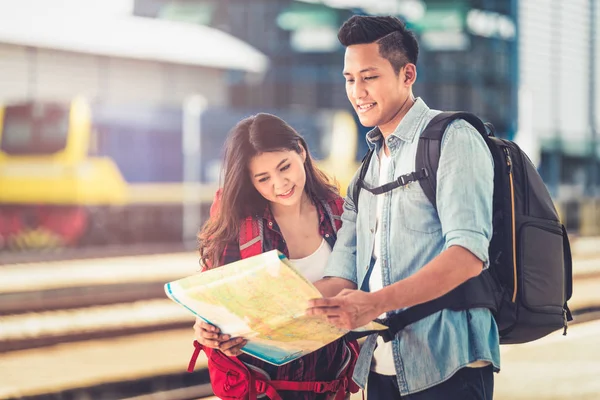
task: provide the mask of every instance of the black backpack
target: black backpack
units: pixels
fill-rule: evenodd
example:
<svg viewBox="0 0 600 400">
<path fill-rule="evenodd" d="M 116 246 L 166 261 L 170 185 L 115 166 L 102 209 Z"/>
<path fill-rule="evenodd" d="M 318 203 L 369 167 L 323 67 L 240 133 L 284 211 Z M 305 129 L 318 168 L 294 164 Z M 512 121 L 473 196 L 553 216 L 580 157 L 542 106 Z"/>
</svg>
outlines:
<svg viewBox="0 0 600 400">
<path fill-rule="evenodd" d="M 490 308 L 498 325 L 501 344 L 523 343 L 538 339 L 562 327 L 566 335 L 567 323 L 573 319 L 567 303 L 572 294 L 572 262 L 569 242 L 566 230 L 562 224 L 546 187 L 536 169 L 524 152 L 513 142 L 495 137 L 492 124 L 485 124 L 473 114 L 461 112 L 444 112 L 433 118 L 420 136 L 416 157 L 416 171 L 400 177 L 395 181 L 374 189 L 368 188 L 363 182 L 374 150 L 369 151 L 363 160 L 358 179 L 351 196 L 357 210 L 360 190 L 364 188 L 375 194 L 380 194 L 418 180 L 427 197 L 435 207 L 437 176 L 443 135 L 449 124 L 457 119 L 463 119 L 472 125 L 483 137 L 494 159 L 493 233 L 489 249 L 490 267 L 442 297 L 413 307 L 387 318 L 381 322 L 389 326 L 389 330 L 382 333 L 384 340 L 391 340 L 399 330 L 412 323 L 443 309 L 463 310 L 478 307 Z"/>
</svg>

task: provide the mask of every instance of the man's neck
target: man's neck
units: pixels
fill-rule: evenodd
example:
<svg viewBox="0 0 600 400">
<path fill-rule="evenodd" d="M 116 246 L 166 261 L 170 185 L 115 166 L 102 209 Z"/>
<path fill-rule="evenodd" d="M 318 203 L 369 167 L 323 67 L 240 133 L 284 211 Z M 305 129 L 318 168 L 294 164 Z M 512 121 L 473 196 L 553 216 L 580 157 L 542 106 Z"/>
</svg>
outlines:
<svg viewBox="0 0 600 400">
<path fill-rule="evenodd" d="M 387 123 L 378 127 L 384 138 L 384 141 L 393 133 L 411 108 L 415 104 L 416 100 L 411 93 L 409 96 L 399 109 L 393 118 Z"/>
</svg>

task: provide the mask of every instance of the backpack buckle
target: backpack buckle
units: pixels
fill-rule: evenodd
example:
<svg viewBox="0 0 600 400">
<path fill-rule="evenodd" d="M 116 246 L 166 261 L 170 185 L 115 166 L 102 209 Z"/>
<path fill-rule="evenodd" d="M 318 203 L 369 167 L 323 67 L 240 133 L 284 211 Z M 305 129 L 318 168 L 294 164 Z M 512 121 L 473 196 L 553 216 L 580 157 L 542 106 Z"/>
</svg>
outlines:
<svg viewBox="0 0 600 400">
<path fill-rule="evenodd" d="M 265 393 L 267 390 L 267 385 L 266 381 L 260 380 L 255 380 L 255 387 L 257 392 L 261 394 Z"/>
<path fill-rule="evenodd" d="M 392 335 L 392 334 L 389 327 L 388 329 L 382 331 L 381 330 L 379 334 L 382 338 L 385 343 L 387 343 L 393 340 L 395 335 Z"/>
<path fill-rule="evenodd" d="M 313 391 L 316 393 L 323 394 L 321 393 L 326 393 L 332 391 L 332 386 L 330 383 L 324 382 L 316 382 Z"/>
<path fill-rule="evenodd" d="M 317 382 L 316 384 L 315 382 L 314 392 L 317 393 L 322 394 L 320 393 L 325 393 L 325 384 L 322 382 Z"/>
<path fill-rule="evenodd" d="M 315 382 L 314 389 L 313 387 L 313 392 L 321 394 L 324 393 L 329 393 L 327 392 L 333 393 L 337 392 L 340 386 L 340 381 L 339 379 L 331 382 Z"/>
</svg>

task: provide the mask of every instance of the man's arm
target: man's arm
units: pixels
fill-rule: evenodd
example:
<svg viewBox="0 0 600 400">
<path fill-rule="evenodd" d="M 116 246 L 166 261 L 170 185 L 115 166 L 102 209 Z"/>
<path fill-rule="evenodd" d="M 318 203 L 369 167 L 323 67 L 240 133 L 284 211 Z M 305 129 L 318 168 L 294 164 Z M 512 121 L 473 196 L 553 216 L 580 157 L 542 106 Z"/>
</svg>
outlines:
<svg viewBox="0 0 600 400">
<path fill-rule="evenodd" d="M 342 225 L 337 234 L 337 239 L 324 272 L 324 278 L 314 283 L 318 290 L 322 293 L 324 297 L 329 297 L 337 295 L 342 289 L 355 289 L 357 280 L 356 261 L 356 242 L 357 244 L 356 230 L 357 212 L 356 207 L 350 195 L 353 191 L 358 177 L 358 170 L 350 182 L 347 191 L 347 195 L 344 202 L 342 216 L 341 214 Z"/>
<path fill-rule="evenodd" d="M 432 300 L 445 294 L 467 280 L 478 275 L 488 263 L 487 256 L 492 227 L 493 174 L 493 162 L 486 144 L 474 128 L 462 121 L 451 124 L 444 138 L 443 146 L 438 173 L 437 204 L 445 243 L 444 251 L 412 276 L 372 293 L 344 290 L 337 297 L 312 301 L 308 313 L 326 315 L 331 322 L 346 328 L 353 328 L 363 325 L 384 312 L 412 306 Z"/>
<path fill-rule="evenodd" d="M 379 291 L 373 293 L 376 302 L 381 304 L 381 313 L 428 302 L 444 295 L 466 281 L 480 274 L 484 263 L 467 249 L 457 245 L 451 247 L 443 252 L 415 274 L 392 285 L 385 287 Z"/>
<path fill-rule="evenodd" d="M 327 316 L 328 321 L 342 328 L 353 329 L 362 326 L 375 319 L 384 312 L 412 306 L 429 301 L 442 296 L 469 279 L 478 275 L 482 271 L 483 262 L 468 250 L 460 246 L 453 246 L 443 252 L 420 270 L 411 276 L 375 292 L 367 293 L 348 287 L 344 287 L 338 292 L 320 290 L 325 298 L 310 300 L 307 315 L 323 315 Z M 328 297 L 331 293 L 339 293 L 334 297 Z"/>
<path fill-rule="evenodd" d="M 444 251 L 411 277 L 382 290 L 381 295 L 391 302 L 389 311 L 426 302 L 442 296 L 466 281 L 478 275 L 488 264 L 488 247 L 492 235 L 493 191 L 494 169 L 491 154 L 481 135 L 470 125 L 461 119 L 451 124 L 444 136 L 437 179 L 437 193 L 436 200 L 445 243 Z"/>
<path fill-rule="evenodd" d="M 314 282 L 314 286 L 319 290 L 324 297 L 333 297 L 340 293 L 344 289 L 356 289 L 356 284 L 349 280 L 343 278 L 335 277 L 326 277 L 316 282 Z"/>
</svg>

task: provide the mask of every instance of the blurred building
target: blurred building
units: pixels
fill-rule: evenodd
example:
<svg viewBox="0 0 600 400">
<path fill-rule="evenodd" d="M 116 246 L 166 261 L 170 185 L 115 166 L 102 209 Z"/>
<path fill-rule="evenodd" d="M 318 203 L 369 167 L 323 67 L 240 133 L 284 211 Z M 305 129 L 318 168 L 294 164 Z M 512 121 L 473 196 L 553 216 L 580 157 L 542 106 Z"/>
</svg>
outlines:
<svg viewBox="0 0 600 400">
<path fill-rule="evenodd" d="M 220 129 L 203 134 L 204 147 L 200 147 L 201 111 L 206 108 L 216 109 L 229 107 L 229 72 L 244 81 L 258 83 L 268 66 L 268 58 L 261 52 L 240 39 L 212 27 L 132 16 L 131 11 L 120 6 L 127 1 L 32 0 L 1 1 L 0 6 L 0 251 L 112 243 L 173 242 L 195 237 L 204 203 L 211 199 L 215 188 L 206 189 L 200 183 L 201 174 L 212 161 L 206 154 L 219 158 L 224 135 Z M 118 13 L 107 9 L 108 3 L 119 6 Z"/>
<path fill-rule="evenodd" d="M 20 4 L 16 2 L 2 2 L 0 8 L 0 102 L 12 102 L 28 100 L 45 101 L 69 101 L 78 96 L 83 96 L 90 100 L 111 103 L 181 104 L 186 97 L 193 94 L 202 94 L 210 104 L 227 105 L 227 70 L 235 70 L 241 78 L 249 74 L 261 75 L 267 67 L 268 61 L 263 54 L 239 39 L 211 27 L 179 24 L 167 21 L 135 17 L 130 15 L 106 16 L 80 10 L 76 7 L 63 9 L 46 7 L 33 1 L 26 1 Z"/>
<path fill-rule="evenodd" d="M 95 157 L 111 159 L 122 190 L 104 190 L 136 212 L 150 204 L 164 212 L 165 232 L 179 232 L 185 185 L 218 182 L 223 141 L 227 132 L 239 119 L 262 110 L 281 115 L 303 134 L 325 170 L 338 178 L 343 190 L 367 148 L 363 135 L 368 129 L 359 124 L 346 97 L 342 74 L 344 50 L 337 40 L 338 27 L 353 14 L 396 15 L 417 33 L 421 47 L 415 95 L 423 97 L 433 109 L 470 111 L 493 123 L 499 136 L 515 139 L 533 160 L 557 200 L 567 227 L 589 233 L 594 230 L 583 226 L 583 221 L 599 221 L 589 226 L 600 226 L 600 202 L 588 201 L 583 195 L 594 195 L 598 189 L 597 95 L 597 0 L 377 0 L 106 0 L 102 2 L 75 0 L 0 0 L 0 102 L 7 106 L 0 110 L 0 157 L 6 146 L 17 146 L 22 159 L 13 154 L 3 162 L 14 176 L 16 162 L 54 162 L 52 152 L 39 152 L 39 136 L 65 144 L 68 138 L 80 138 L 81 146 L 70 157 L 84 163 Z M 0 203 L 36 205 L 48 203 L 48 193 L 37 183 L 34 197 L 16 177 L 10 183 L 14 195 L 0 198 Z M 97 205 L 51 186 L 59 204 L 78 212 Z M 82 115 L 67 124 L 44 124 L 43 102 L 58 100 L 63 123 L 69 115 Z M 184 100 L 197 93 L 206 100 L 201 112 L 183 112 Z M 75 106 L 80 95 L 91 101 L 90 111 Z M 204 196 L 194 194 L 195 203 L 210 201 L 211 190 L 203 190 Z M 121 226 L 122 214 L 115 213 L 114 223 Z M 28 209 L 15 215 L 24 220 Z M 87 221 L 102 221 L 92 215 Z M 100 187 L 87 181 L 87 187 Z"/>
<path fill-rule="evenodd" d="M 287 0 L 194 0 L 188 1 L 166 0 L 135 0 L 135 15 L 188 22 L 217 28 L 246 41 L 267 55 L 271 62 L 260 88 L 252 88 L 235 73 L 230 74 L 230 95 L 232 103 L 238 106 L 270 108 L 279 107 L 294 107 L 312 110 L 323 108 L 347 108 L 342 74 L 342 50 L 337 41 L 337 30 L 343 21 L 353 15 L 350 10 L 330 7 L 320 4 Z"/>
<path fill-rule="evenodd" d="M 598 123 L 596 116 L 600 110 L 597 99 L 600 88 L 598 81 L 599 70 L 597 61 L 598 47 L 598 0 L 573 0 L 568 2 L 552 0 L 528 0 L 519 2 L 520 24 L 520 127 L 522 140 L 532 147 L 531 153 L 539 155 L 538 165 L 544 179 L 555 197 L 567 200 L 580 200 L 583 195 L 597 195 L 600 183 L 598 172 L 598 156 L 600 148 L 597 141 Z"/>
<path fill-rule="evenodd" d="M 412 0 L 382 0 L 375 2 L 351 0 L 187 0 L 136 0 L 134 13 L 145 16 L 186 21 L 215 27 L 247 41 L 272 58 L 272 66 L 259 90 L 250 87 L 234 74 L 230 75 L 230 96 L 236 104 L 269 107 L 274 105 L 315 109 L 326 107 L 347 107 L 341 75 L 343 50 L 336 40 L 337 28 L 352 14 L 397 15 L 418 33 L 421 49 L 415 93 L 425 99 L 431 107 L 446 110 L 469 110 L 494 124 L 499 135 L 517 140 L 536 164 L 554 196 L 563 199 L 596 194 L 600 178 L 598 161 L 597 122 L 594 116 L 600 111 L 596 99 L 599 88 L 596 56 L 598 49 L 597 11 L 599 0 Z M 365 151 L 365 144 L 360 140 L 357 158 Z"/>
<path fill-rule="evenodd" d="M 494 124 L 501 135 L 513 137 L 517 123 L 517 11 L 516 0 L 467 0 L 451 1 L 429 0 L 391 0 L 372 2 L 345 0 L 310 1 L 276 0 L 191 0 L 187 1 L 167 0 L 136 0 L 134 13 L 143 16 L 186 21 L 215 27 L 243 39 L 269 56 L 272 64 L 259 90 L 236 78 L 235 74 L 230 74 L 230 95 L 234 104 L 258 107 L 292 107 L 316 110 L 323 108 L 350 108 L 346 98 L 342 74 L 344 50 L 337 40 L 337 31 L 343 22 L 354 14 L 368 14 L 395 15 L 405 20 L 419 35 L 422 50 L 418 67 L 419 75 L 415 89 L 416 95 L 423 97 L 431 107 L 448 110 L 464 109 L 477 113 Z M 360 139 L 357 160 L 366 150 L 366 143 Z"/>
<path fill-rule="evenodd" d="M 418 33 L 422 50 L 420 62 L 421 79 L 417 83 L 415 91 L 426 98 L 432 107 L 443 110 L 468 110 L 493 123 L 500 136 L 512 138 L 517 128 L 517 83 L 518 79 L 517 34 L 518 17 L 517 13 L 516 0 L 506 1 L 466 0 L 462 1 L 426 1 L 423 15 L 410 18 L 407 24 Z"/>
<path fill-rule="evenodd" d="M 0 46 L 0 101 L 31 99 L 69 99 L 81 94 L 112 103 L 133 102 L 179 104 L 190 93 L 202 93 L 212 104 L 265 109 L 300 109 L 307 112 L 330 108 L 348 108 L 342 77 L 343 50 L 336 38 L 337 29 L 352 13 L 397 15 L 418 33 L 421 49 L 415 93 L 425 99 L 431 107 L 447 110 L 469 110 L 492 122 L 501 136 L 516 138 L 537 165 L 555 197 L 568 198 L 594 194 L 598 185 L 597 105 L 598 84 L 596 58 L 598 44 L 597 11 L 599 0 L 452 0 L 382 0 L 375 2 L 348 0 L 133 0 L 132 9 L 117 24 L 105 23 L 95 17 L 96 10 L 76 18 L 64 18 L 73 11 L 76 0 L 60 0 L 70 8 L 48 13 L 38 0 L 1 3 Z M 237 39 L 249 44 L 270 59 L 269 69 L 261 56 L 239 56 L 245 52 L 222 43 L 222 39 L 232 43 Z M 220 68 L 213 63 L 216 58 L 237 58 L 239 65 Z M 359 139 L 358 160 L 366 148 Z"/>
</svg>

